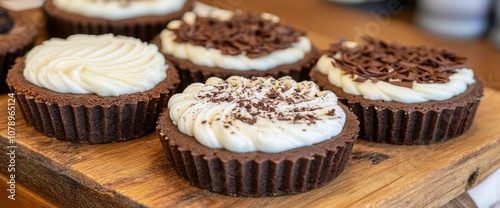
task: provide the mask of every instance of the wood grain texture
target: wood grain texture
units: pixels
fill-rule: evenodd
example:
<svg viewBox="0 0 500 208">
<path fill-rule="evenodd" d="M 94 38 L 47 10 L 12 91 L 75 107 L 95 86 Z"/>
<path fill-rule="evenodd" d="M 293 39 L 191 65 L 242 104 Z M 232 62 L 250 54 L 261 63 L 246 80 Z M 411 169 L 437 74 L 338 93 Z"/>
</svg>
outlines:
<svg viewBox="0 0 500 208">
<path fill-rule="evenodd" d="M 21 208 L 57 208 L 61 206 L 41 196 L 37 193 L 31 190 L 27 187 L 23 185 L 16 181 L 15 191 L 16 190 L 15 200 L 7 199 L 10 194 L 8 191 L 3 191 L 9 189 L 10 184 L 8 184 L 10 175 L 8 176 L 0 173 L 0 190 L 2 190 L 0 193 L 0 207 Z"/>
<path fill-rule="evenodd" d="M 263 198 L 239 198 L 220 195 L 193 187 L 181 180 L 169 167 L 157 135 L 153 133 L 141 138 L 126 142 L 100 145 L 89 145 L 75 144 L 45 137 L 24 122 L 19 111 L 16 115 L 16 142 L 17 146 L 16 163 L 16 179 L 42 195 L 59 203 L 63 206 L 91 207 L 98 204 L 105 207 L 152 207 L 221 206 L 225 207 L 236 206 L 263 207 L 279 206 L 288 207 L 306 205 L 320 207 L 328 206 L 345 207 L 406 207 L 442 206 L 482 180 L 485 176 L 500 167 L 500 131 L 499 127 L 500 112 L 496 111 L 496 104 L 500 102 L 500 93 L 486 88 L 484 98 L 480 106 L 471 129 L 463 135 L 451 141 L 439 144 L 423 146 L 402 146 L 373 143 L 359 140 L 353 150 L 354 154 L 345 171 L 331 183 L 324 187 L 305 193 L 291 196 Z M 1 171 L 5 173 L 7 162 L 6 148 L 1 148 L 0 158 Z M 8 145 L 6 126 L 3 122 L 0 132 L 2 147 Z M 3 94 L 0 98 L 0 109 L 7 109 L 7 96 Z M 7 111 L 1 110 L 0 120 L 7 121 Z"/>
</svg>

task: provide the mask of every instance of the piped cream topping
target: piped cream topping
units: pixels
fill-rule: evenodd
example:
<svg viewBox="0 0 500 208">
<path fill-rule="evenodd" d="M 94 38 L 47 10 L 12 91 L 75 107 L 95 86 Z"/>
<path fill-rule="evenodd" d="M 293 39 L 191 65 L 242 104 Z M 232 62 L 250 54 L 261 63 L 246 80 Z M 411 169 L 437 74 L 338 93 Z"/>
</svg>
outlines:
<svg viewBox="0 0 500 208">
<path fill-rule="evenodd" d="M 274 51 L 267 55 L 254 58 L 249 57 L 243 53 L 236 55 L 230 55 L 224 54 L 221 50 L 192 44 L 188 42 L 176 42 L 177 35 L 171 30 L 178 29 L 183 24 L 194 24 L 196 20 L 197 15 L 191 12 L 187 12 L 182 19 L 173 21 L 168 24 L 167 29 L 163 30 L 160 36 L 162 44 L 162 52 L 173 56 L 180 59 L 188 60 L 197 65 L 211 67 L 216 67 L 233 70 L 267 70 L 281 65 L 294 63 L 304 58 L 306 54 L 312 50 L 312 46 L 310 41 L 306 36 L 299 37 L 297 41 L 293 43 L 287 48 Z M 233 17 L 234 13 L 226 10 L 218 10 L 205 15 L 224 21 L 228 21 Z M 262 12 L 261 17 L 275 22 L 279 22 L 279 18 L 274 15 Z"/>
<path fill-rule="evenodd" d="M 168 67 L 164 58 L 155 45 L 142 42 L 138 39 L 130 37 L 108 35 L 73 35 L 64 40 L 55 38 L 45 41 L 40 45 L 35 47 L 27 54 L 25 62 L 24 77 L 30 82 L 40 87 L 46 88 L 56 92 L 65 93 L 86 94 L 93 93 L 103 96 L 115 96 L 147 91 L 166 78 L 166 71 Z"/>
<path fill-rule="evenodd" d="M 466 67 L 458 68 L 448 77 L 448 81 L 440 83 L 421 83 L 416 81 L 410 82 L 411 86 L 407 87 L 398 85 L 401 80 L 394 80 L 390 79 L 391 82 L 379 80 L 374 81 L 369 79 L 360 81 L 361 77 L 347 73 L 336 64 L 338 61 L 343 59 L 343 54 L 339 52 L 332 56 L 324 55 L 319 59 L 315 67 L 319 71 L 327 76 L 330 83 L 335 86 L 342 88 L 344 92 L 355 95 L 361 95 L 364 99 L 374 100 L 395 101 L 403 103 L 417 103 L 431 101 L 440 101 L 447 100 L 466 91 L 468 85 L 475 84 L 474 73 L 470 68 Z M 343 47 L 351 48 L 355 48 L 359 46 L 356 42 L 346 41 L 342 43 Z M 394 73 L 390 69 L 388 73 Z"/>
<path fill-rule="evenodd" d="M 143 16 L 154 15 L 166 15 L 181 10 L 187 0 L 53 0 L 55 6 L 64 11 L 71 13 L 79 14 L 84 16 L 101 18 L 111 20 L 119 20 Z"/>
<path fill-rule="evenodd" d="M 320 91 L 316 84 L 310 81 L 296 82 L 289 77 L 284 77 L 277 80 L 271 77 L 250 79 L 234 76 L 224 80 L 213 77 L 209 79 L 204 83 L 195 83 L 188 86 L 183 93 L 177 94 L 172 97 L 168 104 L 171 119 L 178 127 L 180 131 L 189 136 L 193 136 L 198 142 L 210 148 L 222 148 L 239 153 L 260 151 L 275 153 L 311 145 L 327 140 L 341 133 L 345 122 L 345 113 L 338 104 L 336 95 L 329 91 Z"/>
</svg>

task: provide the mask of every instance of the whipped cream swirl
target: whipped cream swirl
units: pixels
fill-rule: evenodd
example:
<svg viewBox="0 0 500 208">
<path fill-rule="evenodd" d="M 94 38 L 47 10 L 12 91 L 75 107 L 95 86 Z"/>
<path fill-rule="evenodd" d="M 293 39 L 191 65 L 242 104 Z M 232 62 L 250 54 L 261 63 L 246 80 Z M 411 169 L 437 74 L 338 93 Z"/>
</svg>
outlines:
<svg viewBox="0 0 500 208">
<path fill-rule="evenodd" d="M 475 84 L 474 73 L 470 68 L 464 68 L 456 69 L 456 73 L 450 76 L 448 82 L 444 83 L 419 83 L 414 81 L 411 88 L 396 85 L 389 82 L 381 81 L 374 82 L 370 80 L 362 81 L 355 81 L 356 77 L 353 77 L 334 65 L 335 59 L 324 54 L 318 61 L 315 67 L 316 69 L 327 76 L 330 83 L 335 86 L 342 88 L 344 92 L 354 95 L 361 95 L 364 99 L 374 100 L 395 101 L 403 103 L 417 103 L 431 101 L 440 101 L 447 100 L 466 91 L 468 85 Z M 346 42 L 342 43 L 348 47 L 353 48 L 359 45 L 355 42 Z M 343 54 L 334 54 L 339 57 Z"/>
<path fill-rule="evenodd" d="M 60 9 L 70 13 L 73 13 L 91 17 L 101 18 L 111 20 L 119 20 L 143 16 L 154 15 L 166 15 L 181 10 L 187 0 L 53 0 L 54 5 Z"/>
<path fill-rule="evenodd" d="M 194 45 L 189 43 L 179 43 L 175 41 L 176 37 L 175 33 L 171 30 L 179 28 L 183 24 L 194 24 L 197 16 L 194 12 L 186 12 L 181 20 L 176 20 L 169 23 L 167 27 L 160 35 L 162 46 L 162 52 L 173 56 L 180 59 L 188 60 L 194 64 L 201 66 L 216 67 L 233 70 L 267 70 L 281 65 L 294 63 L 304 58 L 306 54 L 310 52 L 312 48 L 310 40 L 306 36 L 299 37 L 297 42 L 292 43 L 291 47 L 273 52 L 268 55 L 255 58 L 249 58 L 244 53 L 237 55 L 226 55 L 217 49 Z M 225 10 L 217 10 L 206 15 L 225 21 L 231 19 L 233 13 Z M 276 22 L 280 21 L 278 17 L 267 13 L 262 13 L 261 17 Z"/>
<path fill-rule="evenodd" d="M 205 84 L 201 83 L 195 83 L 188 86 L 183 93 L 175 94 L 170 100 L 168 104 L 171 119 L 181 132 L 189 136 L 193 136 L 201 144 L 210 148 L 221 148 L 240 153 L 257 151 L 275 153 L 311 145 L 330 139 L 342 132 L 345 121 L 345 111 L 338 105 L 336 95 L 329 91 L 320 91 L 315 83 L 307 81 L 297 83 L 289 77 L 284 77 L 277 80 L 271 77 L 262 77 L 250 79 L 234 76 L 224 80 L 213 77 L 207 80 Z"/>
<path fill-rule="evenodd" d="M 166 78 L 166 71 L 168 67 L 164 58 L 155 45 L 141 42 L 138 38 L 115 36 L 109 34 L 100 36 L 90 35 L 73 35 L 64 40 L 55 38 L 45 41 L 40 45 L 35 47 L 27 54 L 25 62 L 24 77 L 33 84 L 56 92 L 82 94 L 94 93 L 101 96 L 115 96 L 147 91 Z"/>
</svg>

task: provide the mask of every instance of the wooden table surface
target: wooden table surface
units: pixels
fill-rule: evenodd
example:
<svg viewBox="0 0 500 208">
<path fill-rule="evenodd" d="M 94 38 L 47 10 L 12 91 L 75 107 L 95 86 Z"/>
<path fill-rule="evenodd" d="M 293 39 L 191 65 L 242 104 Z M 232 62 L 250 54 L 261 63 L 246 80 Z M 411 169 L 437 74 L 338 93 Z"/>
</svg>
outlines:
<svg viewBox="0 0 500 208">
<path fill-rule="evenodd" d="M 500 90 L 500 73 L 493 69 L 500 67 L 500 52 L 485 39 L 464 41 L 434 36 L 416 27 L 399 13 L 384 20 L 378 19 L 368 13 L 340 6 L 324 1 L 298 0 L 293 2 L 282 0 L 265 1 L 261 0 L 203 0 L 203 2 L 226 9 L 239 9 L 274 13 L 284 20 L 307 30 L 314 44 L 323 49 L 340 38 L 357 40 L 363 33 L 393 41 L 415 44 L 443 46 L 469 57 L 470 65 L 483 80 L 488 88 L 483 102 L 471 130 L 461 137 L 447 143 L 428 146 L 392 146 L 359 141 L 354 150 L 361 159 L 352 160 L 344 173 L 329 186 L 304 194 L 287 197 L 268 198 L 264 200 L 227 197 L 190 187 L 175 176 L 168 166 L 156 136 L 152 134 L 129 142 L 96 146 L 71 144 L 44 137 L 23 122 L 19 114 L 18 146 L 24 172 L 19 174 L 19 181 L 37 192 L 22 192 L 25 188 L 19 187 L 21 200 L 34 199 L 35 203 L 16 203 L 12 205 L 31 207 L 42 207 L 57 206 L 49 200 L 57 201 L 63 205 L 69 205 L 77 200 L 83 205 L 101 202 L 111 205 L 127 206 L 206 205 L 246 205 L 259 206 L 290 205 L 343 206 L 347 205 L 379 207 L 392 205 L 435 206 L 443 205 L 479 182 L 487 175 L 500 166 L 500 130 L 494 128 L 499 125 L 500 112 L 495 112 L 496 103 L 500 102 L 500 93 L 492 89 Z M 377 164 L 372 163 L 367 153 L 389 155 L 389 159 Z M 2 144 L 6 144 L 6 126 L 2 123 L 1 130 Z M 6 95 L 0 98 L 1 109 L 6 109 Z M 39 21 L 39 10 L 29 11 Z M 0 118 L 6 120 L 6 112 L 1 111 Z M 2 157 L 2 168 L 6 160 Z M 432 164 L 427 160 L 433 156 Z M 134 155 L 131 150 L 140 151 Z M 31 171 L 39 171 L 40 176 Z M 45 38 L 42 34 L 39 42 Z"/>
</svg>

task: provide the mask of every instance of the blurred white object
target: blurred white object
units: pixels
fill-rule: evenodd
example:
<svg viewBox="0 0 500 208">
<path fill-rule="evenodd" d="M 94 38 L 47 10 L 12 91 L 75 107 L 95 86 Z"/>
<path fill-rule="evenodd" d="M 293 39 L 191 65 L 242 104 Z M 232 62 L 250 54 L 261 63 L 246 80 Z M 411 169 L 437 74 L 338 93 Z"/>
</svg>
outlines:
<svg viewBox="0 0 500 208">
<path fill-rule="evenodd" d="M 432 32 L 440 35 L 461 38 L 475 38 L 484 34 L 488 27 L 487 17 L 491 3 L 491 0 L 419 0 L 417 3 L 417 10 L 415 20 L 420 26 Z"/>
<path fill-rule="evenodd" d="M 420 26 L 430 31 L 440 35 L 448 36 L 458 38 L 473 38 L 481 36 L 486 30 L 488 25 L 486 20 L 484 17 L 464 18 L 449 18 L 420 13 L 415 16 L 415 19 Z"/>
<path fill-rule="evenodd" d="M 0 0 L 0 7 L 1 7 L 14 11 L 18 11 L 30 9 L 39 7 L 43 4 L 44 0 Z"/>
<path fill-rule="evenodd" d="M 460 17 L 464 18 L 471 17 L 473 18 L 483 16 L 488 12 L 488 8 L 490 5 L 490 0 L 417 0 L 418 9 L 430 13 L 434 14 L 438 14 L 442 16 L 453 17 Z"/>
<path fill-rule="evenodd" d="M 490 175 L 482 182 L 478 185 L 473 188 L 468 192 L 469 194 L 476 204 L 478 208 L 495 208 L 500 207 L 500 169 L 498 169 Z"/>
</svg>

